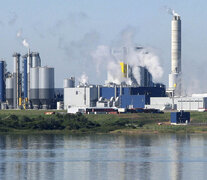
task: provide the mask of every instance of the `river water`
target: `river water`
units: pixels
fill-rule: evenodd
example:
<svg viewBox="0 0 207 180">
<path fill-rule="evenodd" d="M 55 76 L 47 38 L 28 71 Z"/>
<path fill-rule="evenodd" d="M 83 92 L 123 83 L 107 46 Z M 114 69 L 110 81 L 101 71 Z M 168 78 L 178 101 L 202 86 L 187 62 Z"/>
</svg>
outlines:
<svg viewBox="0 0 207 180">
<path fill-rule="evenodd" d="M 0 180 L 31 179 L 31 180 L 62 179 L 70 179 L 74 180 L 89 179 L 105 179 L 122 180 L 127 179 L 131 180 L 138 179 L 171 179 L 175 180 L 184 179 L 207 179 L 207 135 L 192 134 L 188 135 L 163 134 L 143 135 L 112 135 L 107 135 L 0 135 Z"/>
</svg>

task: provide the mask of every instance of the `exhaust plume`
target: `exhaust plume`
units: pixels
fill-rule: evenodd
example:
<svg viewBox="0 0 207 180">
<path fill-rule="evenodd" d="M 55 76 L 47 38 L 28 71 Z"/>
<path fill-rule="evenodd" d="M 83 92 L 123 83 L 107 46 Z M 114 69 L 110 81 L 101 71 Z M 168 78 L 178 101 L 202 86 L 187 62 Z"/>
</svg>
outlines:
<svg viewBox="0 0 207 180">
<path fill-rule="evenodd" d="M 27 48 L 29 48 L 29 44 L 26 40 L 25 38 L 22 42 L 23 46 Z"/>
<path fill-rule="evenodd" d="M 26 39 L 22 37 L 22 30 L 19 30 L 16 35 L 20 40 L 21 38 L 22 44 L 23 46 L 27 48 L 29 48 L 29 44 Z"/>
<path fill-rule="evenodd" d="M 104 45 L 101 45 L 97 46 L 96 50 L 91 53 L 93 60 L 96 65 L 96 69 L 100 74 L 100 71 L 106 68 L 107 72 L 108 79 L 108 83 L 110 82 L 118 84 L 120 84 L 124 82 L 129 85 L 132 85 L 132 82 L 130 78 L 123 77 L 123 75 L 121 72 L 120 62 L 122 62 L 126 63 L 132 68 L 131 70 L 137 82 L 140 82 L 140 78 L 139 67 L 146 67 L 150 73 L 151 73 L 154 80 L 156 81 L 160 80 L 163 74 L 163 70 L 159 62 L 159 58 L 153 51 L 153 49 L 149 48 L 135 48 L 136 46 L 134 42 L 133 44 L 134 35 L 135 31 L 131 31 L 131 29 L 127 29 L 122 35 L 121 39 L 123 47 L 119 47 L 119 49 L 113 50 L 108 46 Z"/>
<path fill-rule="evenodd" d="M 81 85 L 88 85 L 89 84 L 88 79 L 88 77 L 84 72 L 79 79 L 80 86 Z"/>
<path fill-rule="evenodd" d="M 179 14 L 175 12 L 176 11 L 171 8 L 165 7 L 165 8 L 168 13 L 169 14 L 173 16 L 179 16 Z"/>
</svg>

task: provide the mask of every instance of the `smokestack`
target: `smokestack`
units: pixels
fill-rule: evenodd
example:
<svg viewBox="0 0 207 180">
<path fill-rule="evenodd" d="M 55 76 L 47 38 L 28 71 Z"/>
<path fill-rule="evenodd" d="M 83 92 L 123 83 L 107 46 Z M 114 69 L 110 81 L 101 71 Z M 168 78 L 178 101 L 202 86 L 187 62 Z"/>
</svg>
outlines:
<svg viewBox="0 0 207 180">
<path fill-rule="evenodd" d="M 13 98 L 14 96 L 14 100 L 13 104 L 15 109 L 19 106 L 20 103 L 19 100 L 21 97 L 21 85 L 20 70 L 20 55 L 19 53 L 15 53 L 13 54 L 14 62 L 14 70 L 13 74 L 14 78 L 14 91 L 13 91 L 14 93 Z"/>
<path fill-rule="evenodd" d="M 27 56 L 28 54 L 27 59 L 27 79 L 28 83 L 27 81 L 27 87 L 28 91 L 27 92 L 27 97 L 29 101 L 30 99 L 30 70 L 32 63 L 32 57 L 30 51 L 30 49 L 28 49 L 28 53 Z"/>
<path fill-rule="evenodd" d="M 176 96 L 181 96 L 181 20 L 179 15 L 175 13 L 174 12 L 173 19 L 171 25 L 172 26 L 171 33 L 171 74 L 169 74 L 169 90 L 174 90 L 175 97 Z"/>
</svg>

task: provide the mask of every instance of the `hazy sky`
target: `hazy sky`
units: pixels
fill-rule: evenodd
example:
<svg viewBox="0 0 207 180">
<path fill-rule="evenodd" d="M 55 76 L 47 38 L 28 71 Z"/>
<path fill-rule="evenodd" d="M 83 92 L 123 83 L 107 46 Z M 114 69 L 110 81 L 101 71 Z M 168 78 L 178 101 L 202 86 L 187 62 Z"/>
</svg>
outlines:
<svg viewBox="0 0 207 180">
<path fill-rule="evenodd" d="M 134 42 L 139 45 L 153 48 L 159 57 L 161 65 L 165 71 L 161 81 L 168 85 L 168 76 L 170 69 L 170 41 L 171 21 L 172 17 L 166 12 L 165 6 L 172 8 L 181 15 L 182 23 L 182 67 L 184 75 L 188 85 L 190 84 L 189 88 L 196 88 L 201 85 L 203 90 L 207 89 L 207 73 L 206 69 L 207 55 L 207 1 L 203 0 L 7 0 L 1 2 L 0 11 L 0 57 L 6 60 L 8 64 L 8 70 L 13 71 L 12 52 L 19 52 L 24 55 L 27 50 L 22 44 L 20 39 L 16 37 L 17 31 L 22 30 L 22 37 L 26 38 L 30 45 L 31 51 L 39 51 L 43 65 L 55 67 L 55 81 L 56 87 L 63 87 L 63 78 L 74 76 L 78 79 L 84 71 L 88 75 L 90 83 L 97 83 L 102 84 L 106 78 L 106 72 L 102 71 L 98 75 L 95 70 L 95 63 L 90 57 L 91 52 L 95 50 L 98 45 L 106 45 L 112 47 L 120 37 L 121 32 L 128 28 L 132 29 L 137 33 L 134 37 Z"/>
</svg>

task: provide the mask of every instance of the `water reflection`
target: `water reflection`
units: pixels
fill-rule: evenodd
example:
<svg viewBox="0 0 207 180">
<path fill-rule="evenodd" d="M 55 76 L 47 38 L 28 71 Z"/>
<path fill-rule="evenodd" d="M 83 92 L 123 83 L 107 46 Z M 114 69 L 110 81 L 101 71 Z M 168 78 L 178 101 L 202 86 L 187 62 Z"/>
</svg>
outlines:
<svg viewBox="0 0 207 180">
<path fill-rule="evenodd" d="M 49 179 L 133 179 L 171 179 L 175 180 L 184 179 L 205 179 L 205 175 L 207 159 L 207 135 L 185 135 L 161 134 L 159 135 L 0 135 L 0 179 L 30 179 L 34 180 Z"/>
</svg>

